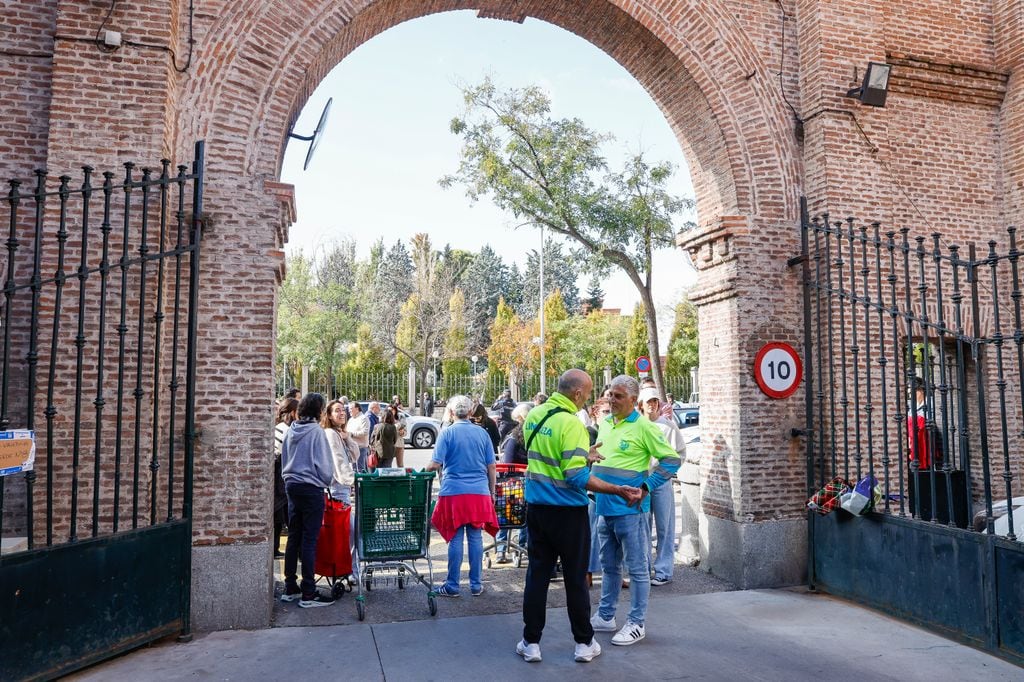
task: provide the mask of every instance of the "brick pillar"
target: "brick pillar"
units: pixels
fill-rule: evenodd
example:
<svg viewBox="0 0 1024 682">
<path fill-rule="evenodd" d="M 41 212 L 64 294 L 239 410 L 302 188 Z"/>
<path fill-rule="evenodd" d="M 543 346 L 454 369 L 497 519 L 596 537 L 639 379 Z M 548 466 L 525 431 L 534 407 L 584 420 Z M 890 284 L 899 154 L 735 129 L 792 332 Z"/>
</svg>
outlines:
<svg viewBox="0 0 1024 682">
<path fill-rule="evenodd" d="M 714 224 L 682 240 L 699 272 L 698 286 L 689 297 L 698 307 L 700 331 L 702 430 L 700 548 L 702 567 L 745 588 L 798 584 L 804 579 L 806 558 L 806 518 L 802 510 L 806 472 L 802 440 L 791 438 L 789 429 L 803 426 L 803 390 L 788 399 L 775 400 L 761 393 L 751 373 L 754 356 L 764 343 L 784 340 L 802 351 L 801 291 L 798 273 L 787 270 L 786 259 L 796 254 L 799 234 L 794 222 L 741 216 L 723 216 Z"/>
<path fill-rule="evenodd" d="M 215 207 L 204 217 L 207 228 L 203 244 L 197 385 L 197 425 L 199 436 L 196 450 L 192 603 L 194 627 L 199 630 L 268 627 L 273 601 L 272 529 L 273 479 L 273 360 L 275 356 L 275 314 L 278 288 L 284 274 L 284 243 L 295 216 L 294 191 L 290 185 L 268 181 L 254 183 L 263 189 L 242 189 L 224 181 L 209 185 L 207 206 Z"/>
</svg>

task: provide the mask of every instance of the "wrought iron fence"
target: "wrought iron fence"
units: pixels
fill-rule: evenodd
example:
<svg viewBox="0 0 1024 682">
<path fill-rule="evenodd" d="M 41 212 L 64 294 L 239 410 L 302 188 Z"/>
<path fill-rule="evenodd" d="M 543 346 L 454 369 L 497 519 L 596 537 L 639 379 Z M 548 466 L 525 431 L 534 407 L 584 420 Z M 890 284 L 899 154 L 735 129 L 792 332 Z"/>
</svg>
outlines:
<svg viewBox="0 0 1024 682">
<path fill-rule="evenodd" d="M 1010 228 L 978 249 L 974 243 L 956 244 L 937 231 L 927 237 L 912 235 L 909 229 L 885 230 L 879 223 L 861 224 L 851 218 L 835 222 L 827 214 L 811 220 L 803 219 L 805 342 L 808 437 L 808 488 L 811 492 L 836 475 L 853 482 L 873 475 L 882 495 L 875 511 L 1000 534 L 1014 540 L 1021 530 L 1014 525 L 1014 484 L 1024 465 L 1024 419 L 1021 412 L 1024 402 L 1024 330 L 1016 229 Z"/>
<path fill-rule="evenodd" d="M 405 401 L 408 388 L 408 372 L 391 371 L 381 372 L 341 371 L 333 374 L 312 374 L 308 380 L 308 390 L 334 398 L 344 395 L 354 399 L 366 399 L 372 396 L 387 401 L 394 395 L 400 395 Z M 506 389 L 511 389 L 507 376 L 498 373 L 482 372 L 476 375 L 466 374 L 443 374 L 437 378 L 436 385 L 428 380 L 427 386 L 418 388 L 417 393 L 429 392 L 439 400 L 444 400 L 453 395 L 464 394 L 482 398 L 486 401 L 493 401 Z M 691 375 L 665 376 L 666 390 L 678 401 L 696 403 L 700 400 Z M 540 378 L 537 373 L 520 378 L 517 388 L 520 400 L 531 400 L 540 390 Z M 301 381 L 291 373 L 283 372 L 279 369 L 275 384 L 278 398 L 292 387 L 301 387 Z M 548 393 L 555 391 L 557 377 L 548 377 L 545 387 Z M 601 378 L 596 380 L 592 400 L 598 397 L 601 390 Z"/>
<path fill-rule="evenodd" d="M 192 168 L 165 160 L 158 171 L 125 163 L 122 179 L 107 171 L 98 183 L 93 168 L 84 166 L 79 186 L 70 175 L 61 176 L 55 189 L 47 189 L 47 172 L 37 170 L 35 187 L 27 192 L 14 180 L 1 207 L 8 224 L 3 301 L 3 349 L 0 361 L 0 429 L 23 428 L 40 437 L 35 468 L 15 476 L 0 476 L 0 535 L 25 533 L 29 550 L 40 540 L 48 546 L 190 516 L 192 476 L 199 253 L 203 144 L 198 142 Z M 38 498 L 37 479 L 44 478 L 44 499 Z M 11 499 L 18 499 L 18 510 L 4 507 Z M 44 527 L 40 529 L 36 511 L 44 512 Z M 38 417 L 46 420 L 39 432 Z M 83 505 L 82 494 L 92 497 Z"/>
</svg>

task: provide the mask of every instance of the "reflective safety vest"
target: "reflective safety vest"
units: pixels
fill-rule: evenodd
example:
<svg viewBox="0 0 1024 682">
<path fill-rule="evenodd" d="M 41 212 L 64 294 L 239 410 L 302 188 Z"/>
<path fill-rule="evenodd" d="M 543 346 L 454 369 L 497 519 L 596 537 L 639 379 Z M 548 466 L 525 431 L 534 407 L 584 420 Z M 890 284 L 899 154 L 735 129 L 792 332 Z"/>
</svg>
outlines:
<svg viewBox="0 0 1024 682">
<path fill-rule="evenodd" d="M 587 457 L 589 450 L 589 438 L 587 430 L 575 415 L 577 408 L 566 396 L 556 392 L 544 403 L 532 409 L 528 414 L 524 423 L 524 441 L 529 442 L 525 494 L 527 503 L 566 506 L 586 506 L 589 501 L 584 489 L 590 477 L 590 470 L 587 466 Z M 558 408 L 563 408 L 565 412 L 547 415 Z"/>
</svg>

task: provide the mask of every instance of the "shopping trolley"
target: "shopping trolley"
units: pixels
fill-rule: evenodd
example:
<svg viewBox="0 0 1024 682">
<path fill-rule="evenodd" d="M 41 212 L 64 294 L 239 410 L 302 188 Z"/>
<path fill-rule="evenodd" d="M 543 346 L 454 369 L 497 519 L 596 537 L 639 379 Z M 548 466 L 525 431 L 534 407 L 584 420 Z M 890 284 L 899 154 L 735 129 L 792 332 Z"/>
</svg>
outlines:
<svg viewBox="0 0 1024 682">
<path fill-rule="evenodd" d="M 356 581 L 358 590 L 356 601 L 358 618 L 361 622 L 365 617 L 365 601 L 364 590 L 371 591 L 375 581 L 389 581 L 394 576 L 399 589 L 403 589 L 409 579 L 422 583 L 428 590 L 428 606 L 430 615 L 437 615 L 436 594 L 433 588 L 432 562 L 430 555 L 430 512 L 434 472 L 414 472 L 403 469 L 379 469 L 373 473 L 357 474 L 355 479 L 356 545 L 353 562 L 357 569 Z M 423 576 L 417 568 L 416 560 L 427 559 L 427 577 Z"/>
<path fill-rule="evenodd" d="M 497 516 L 499 529 L 508 532 L 505 541 L 496 540 L 485 548 L 485 567 L 492 568 L 492 555 L 496 554 L 498 545 L 506 545 L 506 553 L 510 553 L 515 567 L 520 569 L 524 557 L 528 557 L 527 549 L 513 540 L 511 531 L 524 528 L 526 524 L 526 506 L 524 484 L 527 465 L 519 464 L 497 463 L 496 468 L 496 479 L 494 508 Z"/>
</svg>

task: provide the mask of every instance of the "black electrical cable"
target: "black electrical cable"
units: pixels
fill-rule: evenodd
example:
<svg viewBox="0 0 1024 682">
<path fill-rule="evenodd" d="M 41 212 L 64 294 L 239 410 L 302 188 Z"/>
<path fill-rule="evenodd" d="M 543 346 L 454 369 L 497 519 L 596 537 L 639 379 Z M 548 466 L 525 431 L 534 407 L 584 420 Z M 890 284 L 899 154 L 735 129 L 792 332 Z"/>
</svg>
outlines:
<svg viewBox="0 0 1024 682">
<path fill-rule="evenodd" d="M 798 126 L 804 123 L 794 106 L 789 101 L 785 90 L 783 77 L 784 71 L 784 67 L 786 39 L 786 23 L 788 16 L 782 3 L 781 0 L 776 0 L 782 13 L 781 41 L 780 64 L 778 75 L 780 90 L 783 100 L 790 109 Z"/>
<path fill-rule="evenodd" d="M 177 55 L 173 48 L 167 46 L 124 40 L 123 44 L 138 48 L 153 49 L 169 52 L 172 59 L 172 66 L 176 72 L 181 73 L 188 71 L 192 63 L 194 48 L 194 0 L 189 1 L 189 25 L 188 34 L 189 51 L 185 64 L 179 67 L 177 61 Z M 115 52 L 119 47 L 111 47 L 104 44 L 100 37 L 116 6 L 118 0 L 111 0 L 111 5 L 97 31 L 93 41 L 100 50 L 107 53 Z M 62 38 L 68 40 L 72 38 Z"/>
<path fill-rule="evenodd" d="M 119 0 L 111 0 L 111 4 L 105 16 L 97 30 L 93 41 L 97 47 L 99 49 L 103 52 L 110 53 L 116 51 L 117 47 L 111 47 L 104 44 L 100 37 L 103 30 L 109 21 L 118 1 Z"/>
</svg>

